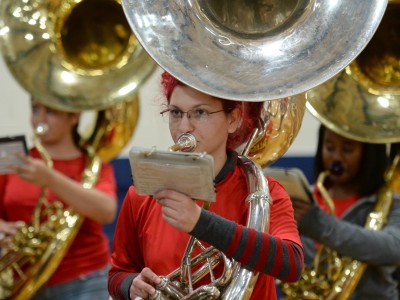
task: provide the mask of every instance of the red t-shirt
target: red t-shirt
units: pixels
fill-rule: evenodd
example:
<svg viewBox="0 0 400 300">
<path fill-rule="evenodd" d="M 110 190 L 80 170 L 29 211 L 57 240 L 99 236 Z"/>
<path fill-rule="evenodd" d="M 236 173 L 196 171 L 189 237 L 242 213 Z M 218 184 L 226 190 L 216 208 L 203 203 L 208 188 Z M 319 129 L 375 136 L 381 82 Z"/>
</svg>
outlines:
<svg viewBox="0 0 400 300">
<path fill-rule="evenodd" d="M 103 232 L 102 224 L 88 218 L 85 218 L 81 227 L 76 237 L 67 253 L 58 267 L 48 282 L 49 285 L 65 282 L 100 269 L 106 266 L 109 262 L 109 250 L 107 238 Z M 21 221 L 30 222 L 32 219 L 33 212 L 41 191 L 41 187 L 32 184 L 24 181 L 14 174 L 0 176 L 0 218 L 9 221 Z M 83 156 L 69 160 L 53 160 L 54 168 L 72 179 L 80 182 L 86 161 L 85 157 Z M 97 183 L 96 188 L 114 197 L 117 202 L 116 191 L 116 184 L 113 169 L 110 164 L 103 163 L 101 167 L 101 172 Z M 49 189 L 46 197 L 49 202 L 60 201 L 56 194 Z M 40 155 L 36 149 L 31 149 L 30 156 L 40 159 Z"/>
<path fill-rule="evenodd" d="M 335 215 L 337 218 L 341 218 L 344 213 L 357 202 L 360 198 L 361 197 L 356 195 L 350 197 L 338 199 L 332 199 L 335 210 Z M 314 193 L 315 198 L 320 208 L 324 210 L 325 212 L 330 213 L 329 207 L 328 207 L 319 190 L 317 186 L 315 186 Z"/>
<path fill-rule="evenodd" d="M 150 267 L 157 275 L 167 275 L 180 266 L 183 255 L 190 235 L 186 233 L 178 231 L 163 220 L 160 207 L 151 196 L 140 196 L 136 194 L 134 187 L 130 187 L 120 212 L 115 233 L 112 257 L 112 266 L 110 272 L 109 291 L 118 291 L 123 280 L 128 275 L 134 273 L 140 273 L 144 267 Z M 245 200 L 248 194 L 247 186 L 244 176 L 243 170 L 236 165 L 233 171 L 221 182 L 217 186 L 217 200 L 211 204 L 209 210 L 223 217 L 234 221 L 245 226 L 248 216 L 248 206 Z M 290 199 L 283 187 L 275 179 L 268 177 L 270 192 L 273 202 L 270 211 L 270 219 L 269 234 L 301 244 L 293 214 L 293 210 Z M 276 293 L 275 281 L 273 277 L 265 274 L 260 274 L 250 299 L 265 299 L 272 300 L 277 298 Z"/>
</svg>

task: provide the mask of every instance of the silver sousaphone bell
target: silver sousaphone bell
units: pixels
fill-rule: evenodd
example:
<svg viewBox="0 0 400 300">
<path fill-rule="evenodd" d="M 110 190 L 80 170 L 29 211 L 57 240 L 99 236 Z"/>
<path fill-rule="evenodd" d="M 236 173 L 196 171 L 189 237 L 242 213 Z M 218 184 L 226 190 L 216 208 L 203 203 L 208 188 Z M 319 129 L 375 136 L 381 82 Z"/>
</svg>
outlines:
<svg viewBox="0 0 400 300">
<path fill-rule="evenodd" d="M 345 68 L 363 49 L 372 37 L 386 9 L 387 0 L 287 0 L 283 1 L 279 0 L 198 0 L 176 1 L 168 0 L 122 0 L 123 7 L 129 23 L 138 39 L 144 48 L 160 66 L 181 81 L 205 93 L 225 99 L 252 101 L 262 101 L 276 99 L 302 93 L 324 82 Z"/>
</svg>

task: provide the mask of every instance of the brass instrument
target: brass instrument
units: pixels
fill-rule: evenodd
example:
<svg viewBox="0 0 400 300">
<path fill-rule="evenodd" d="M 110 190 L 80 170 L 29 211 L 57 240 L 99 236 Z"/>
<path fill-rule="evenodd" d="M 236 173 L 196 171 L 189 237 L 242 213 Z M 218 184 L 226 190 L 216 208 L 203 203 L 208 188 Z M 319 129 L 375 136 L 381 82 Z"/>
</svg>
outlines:
<svg viewBox="0 0 400 300">
<path fill-rule="evenodd" d="M 372 37 L 386 9 L 387 0 L 354 0 L 350 1 L 308 0 L 257 0 L 182 1 L 160 0 L 122 0 L 123 7 L 134 33 L 144 48 L 162 68 L 184 83 L 206 93 L 220 98 L 244 101 L 263 101 L 283 98 L 302 93 L 324 82 L 345 68 L 362 50 Z"/>
<path fill-rule="evenodd" d="M 66 111 L 101 110 L 130 99 L 155 68 L 156 64 L 139 44 L 128 23 L 119 0 L 1 0 L 0 5 L 0 50 L 9 69 L 21 86 L 47 106 Z"/>
<path fill-rule="evenodd" d="M 321 85 L 306 92 L 307 108 L 311 113 L 327 127 L 345 137 L 363 142 L 376 143 L 394 143 L 400 141 L 400 125 L 398 116 L 400 109 L 400 70 L 399 66 L 400 56 L 400 40 L 399 36 L 400 26 L 398 19 L 400 12 L 400 0 L 390 0 L 387 9 L 375 34 L 360 55 L 346 67 L 344 71 Z"/>
<path fill-rule="evenodd" d="M 228 258 L 222 253 L 213 247 L 205 248 L 200 241 L 193 237 L 191 237 L 187 245 L 182 261 L 181 266 L 167 276 L 162 276 L 162 283 L 156 287 L 157 291 L 155 296 L 150 299 L 157 300 L 172 299 L 247 299 L 251 296 L 252 290 L 257 280 L 258 274 L 246 269 L 236 262 Z M 247 226 L 263 231 L 267 231 L 269 227 L 269 213 L 271 201 L 269 192 L 268 183 L 260 167 L 250 159 L 242 155 L 239 161 L 242 168 L 246 171 L 249 189 L 249 194 L 246 200 L 249 205 L 249 216 Z M 170 149 L 180 149 L 183 147 L 187 149 L 194 148 L 196 140 L 194 136 L 188 133 L 185 133 L 180 135 L 176 144 Z M 205 285 L 193 290 L 193 285 L 209 273 L 211 281 L 210 285 Z M 220 263 L 224 263 L 224 271 L 220 278 L 214 278 L 213 269 Z M 196 246 L 201 248 L 202 252 L 192 259 L 192 253 Z M 209 203 L 205 201 L 204 208 L 207 209 Z M 192 270 L 199 266 L 199 268 L 192 274 Z M 192 145 L 190 147 L 190 141 L 194 141 Z M 253 142 L 251 138 L 249 142 Z"/>
<path fill-rule="evenodd" d="M 300 94 L 289 97 L 274 100 L 264 101 L 263 107 L 260 113 L 262 122 L 260 122 L 252 142 L 247 150 L 243 147 L 238 147 L 239 152 L 243 151 L 252 160 L 263 167 L 271 165 L 284 155 L 295 139 L 300 129 L 304 115 L 306 102 L 304 94 Z"/>
<path fill-rule="evenodd" d="M 57 201 L 52 203 L 47 202 L 46 198 L 47 187 L 42 187 L 39 199 L 34 211 L 31 223 L 19 227 L 17 232 L 13 238 L 11 249 L 7 251 L 1 256 L 0 265 L 0 299 L 8 299 L 23 300 L 30 299 L 37 291 L 48 279 L 53 273 L 61 261 L 78 232 L 83 220 L 81 216 L 73 212 L 73 210 L 64 208 L 62 203 Z M 90 189 L 96 184 L 101 167 L 101 161 L 99 157 L 89 152 L 87 164 L 82 176 L 82 187 Z M 42 157 L 48 167 L 52 168 L 52 161 L 50 156 L 34 134 L 34 143 Z M 44 127 L 40 127 L 40 132 L 43 132 Z"/>
<path fill-rule="evenodd" d="M 258 116 L 258 120 L 250 138 L 245 145 L 239 145 L 236 150 L 241 153 L 240 164 L 246 172 L 248 178 L 249 195 L 246 201 L 250 204 L 248 226 L 263 231 L 267 231 L 269 222 L 269 208 L 270 202 L 268 184 L 260 165 L 270 164 L 281 156 L 289 147 L 298 133 L 305 109 L 305 99 L 303 95 L 264 102 Z M 157 287 L 158 291 L 153 299 L 249 299 L 259 274 L 248 270 L 213 247 L 205 249 L 203 245 L 196 239 L 192 237 L 189 241 L 180 267 L 166 276 L 162 277 L 163 282 Z M 196 139 L 191 133 L 182 133 L 178 138 L 177 143 L 169 148 L 170 151 L 178 151 L 191 152 L 196 148 Z M 193 285 L 209 273 L 211 283 L 200 287 L 194 290 Z M 220 278 L 215 278 L 212 270 L 219 264 L 223 264 L 224 270 Z M 202 248 L 202 252 L 192 259 L 192 253 L 196 246 Z M 204 202 L 204 208 L 208 209 L 208 202 Z M 192 274 L 192 269 L 197 269 Z"/>
<path fill-rule="evenodd" d="M 349 257 L 341 257 L 333 250 L 321 245 L 314 259 L 314 269 L 306 268 L 300 280 L 295 283 L 286 283 L 282 284 L 282 290 L 286 296 L 285 299 L 304 299 L 327 300 L 345 300 L 350 298 L 367 267 L 367 264 L 353 259 Z M 380 230 L 385 226 L 391 207 L 393 199 L 393 192 L 390 186 L 393 179 L 395 179 L 393 170 L 398 168 L 398 158 L 387 170 L 385 176 L 385 185 L 378 191 L 377 198 L 373 209 L 369 214 L 365 224 L 365 228 L 371 230 Z M 317 185 L 331 214 L 334 215 L 334 204 L 323 184 L 325 179 L 330 175 L 331 171 L 325 171 L 320 174 L 317 181 Z"/>
<path fill-rule="evenodd" d="M 273 114 L 273 104 L 267 109 L 269 114 L 260 128 L 256 128 L 252 138 L 244 147 L 244 153 L 259 164 L 265 165 L 278 159 L 291 144 L 299 129 L 304 111 L 300 100 L 297 107 L 287 104 L 302 98 L 302 93 L 334 76 L 352 61 L 362 50 L 374 33 L 386 9 L 387 1 L 375 0 L 332 1 L 324 0 L 263 0 L 259 1 L 225 0 L 215 1 L 121 0 L 129 23 L 143 47 L 161 67 L 183 83 L 205 93 L 219 98 L 243 101 L 288 101 L 278 109 L 277 121 L 272 124 L 270 118 Z M 189 266 L 182 265 L 183 274 L 178 272 L 178 281 L 183 282 L 184 289 L 169 281 L 175 280 L 175 274 L 169 274 L 160 297 L 176 299 L 198 299 L 220 297 L 227 299 L 246 299 L 250 297 L 252 285 L 258 275 L 241 269 L 239 279 L 228 285 L 227 291 L 218 296 L 213 285 L 194 291 L 190 290 L 191 279 L 185 279 Z M 264 177 L 256 164 L 248 174 L 261 182 Z M 230 269 L 215 285 L 229 280 Z M 264 221 L 256 219 L 254 225 L 261 229 Z M 267 146 L 270 140 L 275 143 L 271 150 Z M 204 269 L 213 269 L 213 261 Z M 204 255 L 211 260 L 212 252 Z M 289 119 L 289 124 L 279 123 Z M 180 150 L 182 145 L 172 146 Z M 189 250 L 194 246 L 194 242 L 188 246 Z M 222 256 L 223 263 L 229 265 Z M 274 129 L 268 128 L 271 123 Z"/>
<path fill-rule="evenodd" d="M 399 102 L 399 61 L 400 45 L 398 35 L 399 29 L 398 15 L 400 11 L 400 0 L 390 0 L 386 11 L 376 32 L 366 47 L 354 61 L 346 67 L 344 71 L 324 83 L 306 92 L 307 109 L 328 128 L 345 137 L 363 142 L 374 143 L 391 143 L 400 141 L 400 135 L 398 117 L 400 107 Z M 367 268 L 366 264 L 348 257 L 339 257 L 336 252 L 322 245 L 314 263 L 314 269 L 306 269 L 300 281 L 294 284 L 283 284 L 282 288 L 288 299 L 349 299 Z M 380 230 L 384 227 L 393 199 L 393 190 L 399 179 L 398 175 L 399 165 L 397 156 L 385 174 L 386 184 L 378 193 L 374 208 L 366 220 L 365 227 L 371 230 Z M 333 205 L 323 186 L 323 176 L 316 182 L 325 201 L 332 210 Z M 327 254 L 324 262 L 321 258 L 323 250 Z M 320 268 L 324 264 L 326 270 Z"/>
<path fill-rule="evenodd" d="M 21 86 L 43 104 L 58 110 L 77 112 L 94 109 L 97 113 L 96 125 L 89 137 L 82 140 L 82 147 L 87 150 L 89 158 L 83 177 L 82 183 L 85 188 L 91 188 L 95 183 L 100 165 L 100 159 L 107 161 L 115 157 L 130 139 L 136 126 L 139 107 L 137 90 L 155 69 L 156 64 L 142 48 L 128 25 L 119 0 L 1 0 L 0 5 L 0 50 L 9 69 Z M 23 226 L 15 237 L 12 249 L 0 259 L 0 298 L 30 299 L 40 287 L 48 280 L 59 264 L 78 231 L 83 218 L 70 210 L 65 210 L 57 203 L 49 205 L 40 199 L 31 223 Z M 45 223 L 40 221 L 46 216 L 50 216 Z M 45 158 L 45 151 L 40 151 Z"/>
<path fill-rule="evenodd" d="M 170 151 L 175 151 L 192 152 L 195 148 L 197 144 L 197 142 L 195 138 L 192 134 L 188 133 L 181 133 L 178 137 L 177 143 L 169 148 Z"/>
</svg>

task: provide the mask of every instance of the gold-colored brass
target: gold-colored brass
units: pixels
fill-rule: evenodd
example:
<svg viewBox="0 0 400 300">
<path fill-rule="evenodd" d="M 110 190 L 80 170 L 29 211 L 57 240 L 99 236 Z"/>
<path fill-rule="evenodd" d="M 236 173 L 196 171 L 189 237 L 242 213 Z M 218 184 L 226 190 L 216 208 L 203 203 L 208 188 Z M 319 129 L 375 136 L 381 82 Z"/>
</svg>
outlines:
<svg viewBox="0 0 400 300">
<path fill-rule="evenodd" d="M 376 143 L 391 143 L 400 141 L 400 120 L 398 116 L 400 112 L 400 38 L 398 34 L 400 27 L 399 17 L 400 11 L 400 0 L 390 0 L 382 21 L 372 39 L 362 52 L 344 71 L 321 85 L 306 92 L 306 108 L 328 128 L 345 137 L 363 142 Z M 350 298 L 366 269 L 366 264 L 348 257 L 341 257 L 333 250 L 321 245 L 314 261 L 314 269 L 306 269 L 301 279 L 295 284 L 284 283 L 282 287 L 287 299 L 318 299 L 322 300 L 345 299 Z M 369 215 L 366 221 L 365 228 L 372 230 L 381 230 L 385 224 L 393 201 L 393 190 L 399 189 L 400 176 L 398 159 L 398 155 L 385 174 L 386 183 L 377 194 L 377 199 L 373 210 Z M 334 212 L 334 207 L 329 195 L 323 186 L 323 180 L 326 175 L 319 177 L 317 184 L 328 207 Z"/>
<path fill-rule="evenodd" d="M 327 127 L 341 135 L 358 141 L 374 143 L 391 143 L 400 141 L 400 83 L 400 27 L 399 17 L 400 13 L 400 0 L 390 0 L 382 20 L 375 34 L 364 50 L 360 54 L 345 70 L 323 84 L 306 92 L 307 108 L 315 116 Z"/>
<path fill-rule="evenodd" d="M 90 145 L 98 155 L 102 161 L 109 161 L 115 158 L 127 144 L 131 140 L 138 121 L 139 109 L 139 102 L 138 95 L 134 94 L 130 99 L 120 102 L 105 109 L 97 112 L 97 118 L 94 126 L 95 130 L 93 130 L 88 138 L 82 141 L 86 145 Z"/>
<path fill-rule="evenodd" d="M 246 155 L 261 166 L 264 167 L 270 165 L 280 158 L 289 148 L 292 144 L 298 133 L 301 127 L 304 115 L 306 102 L 304 93 L 297 95 L 280 99 L 265 101 L 264 104 L 263 109 L 260 113 L 261 122 L 259 130 Z"/>
<path fill-rule="evenodd" d="M 392 190 L 400 194 L 400 153 L 398 153 L 394 159 L 393 163 L 393 167 L 390 170 L 391 177 L 393 178 L 391 182 L 391 186 Z"/>
<path fill-rule="evenodd" d="M 196 138 L 191 134 L 189 133 L 181 133 L 178 138 L 177 143 L 169 147 L 169 151 L 173 151 L 173 152 L 177 151 L 190 152 L 194 151 L 195 148 L 197 144 Z"/>
<path fill-rule="evenodd" d="M 89 158 L 83 174 L 82 185 L 86 188 L 91 188 L 97 180 L 101 160 L 108 161 L 117 155 L 130 139 L 136 126 L 139 108 L 137 91 L 140 86 L 155 69 L 156 64 L 142 48 L 133 34 L 127 22 L 119 0 L 0 0 L 0 47 L 5 61 L 9 69 L 21 86 L 43 104 L 58 110 L 76 112 L 87 110 L 97 110 L 97 121 L 91 136 L 82 142 L 83 147 L 87 149 Z M 0 260 L 0 299 L 30 299 L 40 287 L 48 280 L 59 264 L 71 244 L 83 221 L 82 217 L 70 210 L 65 210 L 60 203 L 46 203 L 45 196 L 47 190 L 43 189 L 30 224 L 22 226 L 12 242 L 12 249 L 3 255 Z M 51 162 L 40 143 L 35 143 L 44 160 Z"/>
<path fill-rule="evenodd" d="M 155 69 L 156 64 L 139 44 L 128 23 L 119 0 L 1 0 L 0 5 L 0 46 L 3 57 L 10 71 L 23 88 L 44 104 L 53 108 L 66 111 L 101 110 L 130 98 Z"/>
<path fill-rule="evenodd" d="M 341 257 L 337 252 L 321 244 L 314 259 L 314 270 L 306 267 L 300 280 L 295 283 L 282 283 L 282 289 L 286 300 L 307 300 L 311 299 L 320 300 L 346 300 L 350 298 L 367 268 L 367 264 L 353 259 L 349 257 Z M 397 156 L 385 174 L 385 184 L 378 192 L 376 202 L 373 209 L 369 214 L 365 224 L 365 228 L 371 230 L 380 230 L 385 226 L 393 201 L 393 191 L 391 187 L 393 181 L 399 179 L 393 170 L 398 169 L 399 160 L 400 156 Z M 334 207 L 333 202 L 322 183 L 330 172 L 322 172 L 318 179 L 318 186 L 325 202 L 330 209 L 332 214 L 334 214 Z"/>
<path fill-rule="evenodd" d="M 46 196 L 47 188 L 43 186 L 39 199 L 35 208 L 31 222 L 18 228 L 18 232 L 14 235 L 10 249 L 6 250 L 0 258 L 0 299 L 26 300 L 31 299 L 41 286 L 46 283 L 56 269 L 71 245 L 83 221 L 83 217 L 73 212 L 73 210 L 64 208 L 62 203 L 57 201 L 50 203 L 46 200 Z M 99 173 L 101 169 L 101 160 L 88 148 L 88 162 L 82 175 L 82 186 L 89 189 L 93 187 L 97 181 Z M 52 161 L 50 156 L 35 136 L 34 141 L 36 146 L 47 166 L 52 167 Z"/>
</svg>

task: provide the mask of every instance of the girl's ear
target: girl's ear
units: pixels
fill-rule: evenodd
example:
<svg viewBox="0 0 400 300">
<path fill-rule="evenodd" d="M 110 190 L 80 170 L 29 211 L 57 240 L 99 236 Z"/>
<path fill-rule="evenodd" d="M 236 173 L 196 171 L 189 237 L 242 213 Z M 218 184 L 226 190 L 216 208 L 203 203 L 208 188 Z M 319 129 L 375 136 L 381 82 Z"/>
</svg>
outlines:
<svg viewBox="0 0 400 300">
<path fill-rule="evenodd" d="M 73 124 L 74 125 L 78 124 L 80 119 L 80 113 L 70 113 L 70 117 L 71 121 Z"/>
<path fill-rule="evenodd" d="M 241 110 L 239 108 L 235 108 L 231 111 L 229 121 L 228 133 L 234 133 L 237 129 L 240 123 L 242 116 Z"/>
</svg>

